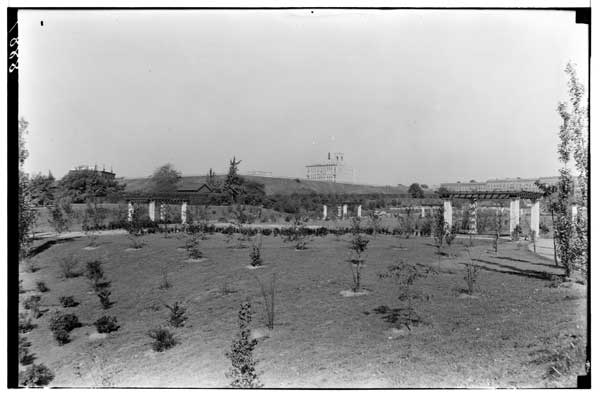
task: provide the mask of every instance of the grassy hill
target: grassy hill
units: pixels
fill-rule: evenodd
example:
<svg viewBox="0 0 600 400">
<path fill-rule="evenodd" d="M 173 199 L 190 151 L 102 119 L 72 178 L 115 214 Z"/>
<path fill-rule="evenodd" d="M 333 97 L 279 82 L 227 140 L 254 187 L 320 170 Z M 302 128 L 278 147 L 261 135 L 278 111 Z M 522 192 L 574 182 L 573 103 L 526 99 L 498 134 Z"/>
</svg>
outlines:
<svg viewBox="0 0 600 400">
<path fill-rule="evenodd" d="M 383 186 L 367 185 L 313 181 L 301 179 L 267 177 L 247 176 L 241 175 L 247 180 L 261 183 L 265 185 L 265 191 L 267 195 L 280 194 L 309 193 L 338 194 L 342 193 L 351 194 L 369 194 L 373 193 L 390 194 L 406 194 L 408 189 L 405 185 L 391 186 Z M 127 192 L 141 191 L 145 188 L 148 178 L 134 178 L 130 179 L 123 179 Z M 203 184 L 206 180 L 206 176 L 187 176 L 182 178 L 181 184 L 189 185 L 194 184 Z M 225 178 L 220 175 L 219 179 Z"/>
</svg>

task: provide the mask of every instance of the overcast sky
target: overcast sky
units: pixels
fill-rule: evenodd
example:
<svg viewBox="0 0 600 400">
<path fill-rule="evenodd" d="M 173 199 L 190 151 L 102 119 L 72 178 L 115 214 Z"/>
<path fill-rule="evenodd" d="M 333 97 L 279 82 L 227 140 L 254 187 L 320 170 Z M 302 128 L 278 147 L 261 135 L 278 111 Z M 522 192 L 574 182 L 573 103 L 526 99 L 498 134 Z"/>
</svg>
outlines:
<svg viewBox="0 0 600 400">
<path fill-rule="evenodd" d="M 45 11 L 19 10 L 19 114 L 31 123 L 27 140 L 30 156 L 25 168 L 30 172 L 52 172 L 58 179 L 74 166 L 85 164 L 112 167 L 119 177 L 148 177 L 156 167 L 171 161 L 184 175 L 206 174 L 209 168 L 224 172 L 232 155 L 242 160 L 241 169 L 268 171 L 277 176 L 304 177 L 305 165 L 325 160 L 328 151 L 345 152 L 345 161 L 356 169 L 358 182 L 378 184 L 454 182 L 459 180 L 556 175 L 559 119 L 556 109 L 558 101 L 566 98 L 566 77 L 563 71 L 569 59 L 577 63 L 580 76 L 587 86 L 587 26 L 575 24 L 575 13 L 555 11 L 339 11 L 308 10 L 284 11 Z"/>
</svg>

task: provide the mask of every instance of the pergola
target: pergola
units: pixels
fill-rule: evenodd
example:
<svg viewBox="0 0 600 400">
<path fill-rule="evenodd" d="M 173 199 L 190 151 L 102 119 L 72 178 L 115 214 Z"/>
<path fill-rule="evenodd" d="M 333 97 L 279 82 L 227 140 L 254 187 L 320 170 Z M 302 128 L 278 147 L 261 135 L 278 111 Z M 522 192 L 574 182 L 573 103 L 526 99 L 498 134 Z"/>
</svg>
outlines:
<svg viewBox="0 0 600 400">
<path fill-rule="evenodd" d="M 477 201 L 482 200 L 510 200 L 510 216 L 509 229 L 511 234 L 519 224 L 520 214 L 520 199 L 526 199 L 531 200 L 532 204 L 531 208 L 530 227 L 531 231 L 539 235 L 539 217 L 540 213 L 539 200 L 542 196 L 542 192 L 530 191 L 474 191 L 468 192 L 448 192 L 441 195 L 444 200 L 444 221 L 450 226 L 452 226 L 452 199 L 465 199 L 470 200 L 471 204 L 470 209 L 469 230 L 472 234 L 477 232 Z"/>
</svg>

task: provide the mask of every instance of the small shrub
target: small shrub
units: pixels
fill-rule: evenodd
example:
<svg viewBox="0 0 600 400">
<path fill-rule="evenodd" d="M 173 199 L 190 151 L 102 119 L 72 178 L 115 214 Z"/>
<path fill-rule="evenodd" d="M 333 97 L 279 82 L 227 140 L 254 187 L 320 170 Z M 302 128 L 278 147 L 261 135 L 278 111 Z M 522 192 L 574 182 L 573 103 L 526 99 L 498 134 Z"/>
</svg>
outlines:
<svg viewBox="0 0 600 400">
<path fill-rule="evenodd" d="M 128 237 L 131 243 L 131 248 L 136 249 L 140 249 L 145 246 L 145 242 L 143 240 L 140 236 L 141 235 L 133 234 L 129 234 Z"/>
<path fill-rule="evenodd" d="M 86 266 L 86 276 L 89 280 L 93 281 L 97 281 L 101 280 L 104 276 L 104 272 L 102 266 L 102 262 L 99 260 L 92 260 L 94 261 L 89 261 Z"/>
<path fill-rule="evenodd" d="M 47 386 L 54 378 L 54 374 L 43 364 L 33 364 L 26 369 L 20 376 L 20 382 L 22 386 L 31 387 Z"/>
<path fill-rule="evenodd" d="M 59 345 L 63 345 L 69 343 L 70 341 L 70 335 L 68 331 L 64 329 L 60 329 L 53 331 L 53 335 L 56 341 L 57 341 Z"/>
<path fill-rule="evenodd" d="M 269 286 L 267 287 L 259 278 L 255 276 L 260 288 L 264 303 L 265 316 L 266 322 L 268 329 L 272 330 L 274 327 L 274 320 L 275 310 L 274 303 L 276 288 L 275 282 L 276 280 L 276 275 L 277 274 L 273 273 Z"/>
<path fill-rule="evenodd" d="M 36 326 L 36 325 L 32 323 L 31 318 L 30 318 L 24 313 L 20 313 L 19 316 L 19 333 L 26 333 L 32 331 Z"/>
<path fill-rule="evenodd" d="M 177 301 L 172 305 L 174 306 L 164 305 L 169 309 L 170 313 L 169 318 L 169 325 L 176 328 L 184 326 L 187 317 L 185 316 L 186 308 L 180 306 Z"/>
<path fill-rule="evenodd" d="M 352 290 L 357 293 L 360 289 L 361 281 L 361 273 L 365 263 L 363 256 L 363 254 L 366 250 L 369 240 L 364 237 L 360 232 L 360 220 L 357 218 L 352 218 L 352 237 L 349 248 L 352 251 L 351 258 L 349 259 L 353 282 Z"/>
<path fill-rule="evenodd" d="M 547 225 L 543 224 L 545 223 L 540 223 L 539 228 L 541 234 L 547 234 L 551 231 L 550 230 Z"/>
<path fill-rule="evenodd" d="M 66 314 L 58 312 L 50 319 L 49 328 L 52 332 L 63 330 L 69 332 L 76 328 L 83 326 L 79 321 L 77 316 L 73 314 Z"/>
<path fill-rule="evenodd" d="M 520 225 L 516 225 L 512 232 L 511 233 L 511 237 L 513 241 L 518 241 L 522 233 L 522 229 Z"/>
<path fill-rule="evenodd" d="M 39 307 L 39 304 L 41 300 L 41 296 L 37 295 L 32 295 L 24 301 L 23 305 L 26 310 L 31 310 L 31 309 Z"/>
<path fill-rule="evenodd" d="M 162 352 L 171 348 L 175 346 L 177 342 L 170 331 L 164 328 L 156 328 L 148 331 L 147 335 L 154 340 L 152 343 L 152 349 L 157 352 Z"/>
<path fill-rule="evenodd" d="M 35 356 L 29 352 L 29 348 L 31 347 L 31 343 L 26 337 L 20 336 L 19 339 L 18 351 L 19 357 L 19 362 L 23 365 L 28 365 L 32 364 L 35 359 Z"/>
<path fill-rule="evenodd" d="M 75 256 L 69 255 L 59 259 L 58 262 L 60 269 L 62 273 L 62 277 L 65 279 L 75 278 L 82 275 L 82 272 L 77 270 L 78 261 Z"/>
<path fill-rule="evenodd" d="M 46 285 L 44 281 L 37 281 L 36 284 L 38 291 L 44 293 L 49 291 L 49 289 Z"/>
<path fill-rule="evenodd" d="M 235 388 L 260 388 L 262 385 L 255 370 L 256 362 L 253 356 L 253 351 L 257 344 L 256 339 L 250 339 L 251 307 L 251 303 L 247 302 L 242 303 L 238 315 L 239 330 L 236 338 L 233 340 L 230 351 L 226 353 L 226 357 L 231 361 L 232 366 L 227 376 L 232 379 L 231 386 Z"/>
<path fill-rule="evenodd" d="M 96 293 L 99 299 L 103 309 L 109 309 L 112 305 L 113 304 L 110 300 L 111 291 L 106 288 L 102 288 Z"/>
<path fill-rule="evenodd" d="M 103 316 L 94 322 L 94 326 L 96 327 L 98 333 L 110 333 L 118 330 L 120 326 L 117 323 L 116 317 Z"/>
<path fill-rule="evenodd" d="M 73 296 L 61 296 L 60 298 L 59 296 L 59 301 L 63 307 L 67 308 L 74 307 L 75 307 L 80 304 L 76 301 L 75 301 Z"/>
<path fill-rule="evenodd" d="M 258 239 L 253 242 L 250 253 L 250 261 L 251 261 L 250 265 L 255 267 L 257 266 L 261 266 L 263 262 L 261 255 L 262 242 L 261 241 L 259 237 Z"/>
<path fill-rule="evenodd" d="M 467 284 L 467 294 L 471 295 L 474 293 L 477 276 L 479 271 L 479 267 L 473 263 L 466 263 L 465 268 L 465 275 L 464 279 Z"/>
<path fill-rule="evenodd" d="M 203 254 L 201 250 L 197 247 L 193 247 L 195 248 L 188 249 L 188 256 L 190 259 L 199 260 L 203 258 Z"/>
<path fill-rule="evenodd" d="M 110 288 L 111 284 L 111 282 L 109 281 L 96 281 L 92 282 L 92 288 L 96 294 L 104 290 L 108 290 Z"/>
<path fill-rule="evenodd" d="M 159 286 L 159 289 L 165 290 L 170 288 L 172 285 L 168 279 L 168 272 L 166 268 L 163 268 L 162 273 L 162 278 L 161 282 Z"/>
</svg>

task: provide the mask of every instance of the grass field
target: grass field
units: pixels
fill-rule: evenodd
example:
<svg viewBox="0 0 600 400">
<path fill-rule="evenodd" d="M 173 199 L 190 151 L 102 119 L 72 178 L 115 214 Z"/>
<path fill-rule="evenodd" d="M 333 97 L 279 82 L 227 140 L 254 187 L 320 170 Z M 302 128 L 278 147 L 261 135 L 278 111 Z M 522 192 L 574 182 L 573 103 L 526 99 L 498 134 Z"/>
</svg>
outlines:
<svg viewBox="0 0 600 400">
<path fill-rule="evenodd" d="M 229 249 L 222 235 L 214 234 L 200 244 L 206 260 L 198 263 L 187 262 L 182 237 L 145 236 L 146 247 L 132 252 L 126 235 L 101 236 L 97 250 L 85 250 L 87 239 L 75 239 L 52 246 L 32 259 L 39 270 L 32 272 L 22 264 L 20 275 L 26 293 L 20 294 L 21 301 L 33 294 L 41 295 L 43 308 L 50 310 L 34 322 L 38 327 L 28 334 L 37 363 L 45 363 L 56 375 L 52 386 L 114 386 L 227 387 L 230 362 L 225 356 L 237 331 L 237 318 L 240 302 L 249 298 L 254 309 L 253 328 L 265 328 L 261 294 L 255 277 L 266 280 L 276 273 L 275 326 L 269 337 L 261 338 L 255 352 L 260 380 L 268 387 L 575 387 L 577 374 L 584 374 L 586 336 L 587 286 L 573 281 L 549 288 L 551 274 L 561 274 L 551 263 L 529 252 L 524 244 L 503 241 L 497 254 L 491 253 L 490 242 L 476 242 L 469 252 L 480 269 L 474 296 L 465 296 L 464 263 L 468 258 L 463 244 L 456 240 L 446 256 L 438 256 L 430 238 L 401 239 L 390 236 L 370 237 L 363 283 L 369 294 L 357 297 L 341 297 L 340 292 L 351 287 L 351 277 L 347 261 L 349 236 L 315 238 L 304 251 L 296 251 L 291 244 L 274 237 L 263 237 L 264 269 L 249 270 L 249 249 Z M 415 301 L 415 309 L 425 322 L 408 330 L 389 324 L 375 309 L 383 305 L 393 308 L 404 306 L 393 283 L 377 276 L 398 259 L 435 266 L 439 273 L 417 281 L 415 288 L 430 298 Z M 62 279 L 57 260 L 71 253 L 77 257 L 82 270 L 87 260 L 102 259 L 107 278 L 112 281 L 112 309 L 102 310 L 85 277 Z M 146 331 L 167 323 L 168 311 L 163 304 L 183 301 L 189 318 L 183 328 L 171 328 L 179 344 L 163 353 L 153 352 Z M 59 347 L 47 325 L 53 310 L 75 313 L 85 325 L 72 331 L 71 342 Z M 103 338 L 96 338 L 93 322 L 102 315 L 116 316 L 121 329 Z M 71 294 L 81 305 L 63 310 L 57 298 Z M 43 280 L 51 291 L 36 294 L 36 281 Z M 165 268 L 171 288 L 159 289 Z M 570 368 L 564 368 L 565 360 L 570 360 Z"/>
</svg>

